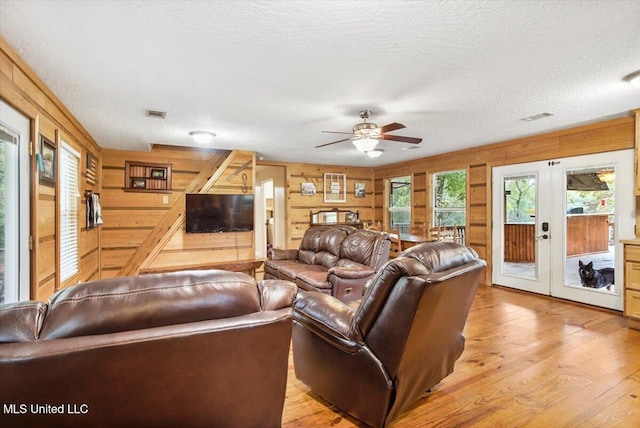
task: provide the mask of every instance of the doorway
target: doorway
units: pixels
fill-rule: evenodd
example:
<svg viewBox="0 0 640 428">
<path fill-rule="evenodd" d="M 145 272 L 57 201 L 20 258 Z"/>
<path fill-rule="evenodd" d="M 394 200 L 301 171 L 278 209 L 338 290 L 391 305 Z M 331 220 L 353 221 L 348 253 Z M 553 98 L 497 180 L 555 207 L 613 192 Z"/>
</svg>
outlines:
<svg viewBox="0 0 640 428">
<path fill-rule="evenodd" d="M 285 198 L 285 167 L 281 166 L 256 165 L 255 210 L 255 252 L 256 258 L 266 258 L 268 250 L 273 247 L 278 248 L 286 248 Z"/>
<path fill-rule="evenodd" d="M 617 310 L 622 310 L 623 259 L 620 239 L 632 236 L 635 211 L 633 197 L 633 150 L 620 151 L 493 168 L 493 283 L 523 290 Z"/>
<path fill-rule="evenodd" d="M 29 248 L 30 226 L 30 203 L 29 156 L 30 124 L 29 120 L 4 102 L 0 100 L 0 303 L 7 303 L 30 299 L 30 252 Z"/>
</svg>

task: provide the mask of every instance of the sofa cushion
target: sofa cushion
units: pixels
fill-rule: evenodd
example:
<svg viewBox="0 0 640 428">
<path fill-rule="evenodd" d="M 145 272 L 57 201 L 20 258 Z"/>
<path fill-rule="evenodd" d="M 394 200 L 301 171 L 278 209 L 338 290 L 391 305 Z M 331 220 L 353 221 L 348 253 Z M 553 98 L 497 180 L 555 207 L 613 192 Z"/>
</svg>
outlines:
<svg viewBox="0 0 640 428">
<path fill-rule="evenodd" d="M 305 290 L 324 289 L 332 289 L 332 284 L 328 280 L 327 270 L 316 269 L 314 270 L 306 270 L 299 273 L 296 279 L 296 285 L 301 288 Z"/>
<path fill-rule="evenodd" d="M 335 266 L 340 257 L 342 243 L 347 236 L 348 232 L 337 228 L 333 228 L 323 231 L 320 235 L 319 250 L 314 259 L 314 264 L 324 266 L 328 268 Z"/>
<path fill-rule="evenodd" d="M 312 252 L 316 252 L 319 250 L 320 236 L 323 232 L 327 230 L 327 227 L 320 226 L 310 228 L 306 231 L 299 246 L 299 250 L 307 250 Z"/>
<path fill-rule="evenodd" d="M 67 288 L 53 295 L 40 334 L 40 339 L 48 339 L 103 334 L 200 321 L 239 316 L 261 311 L 260 298 L 255 280 L 247 274 L 217 270 L 202 271 L 185 271 L 106 279 Z"/>
<path fill-rule="evenodd" d="M 302 263 L 313 265 L 315 260 L 316 252 L 309 250 L 300 250 L 298 253 L 298 260 Z"/>
<path fill-rule="evenodd" d="M 45 314 L 47 310 L 47 306 L 44 302 L 34 301 L 23 301 L 4 305 L 0 311 L 0 343 L 20 342 L 24 342 L 37 340 Z"/>
<path fill-rule="evenodd" d="M 299 264 L 299 262 L 295 260 L 275 260 L 267 259 L 264 261 L 264 265 L 265 271 L 271 270 L 272 272 L 277 273 L 279 268 L 282 266 L 287 265 L 295 264 L 295 265 Z"/>
<path fill-rule="evenodd" d="M 340 257 L 343 259 L 348 259 L 363 264 L 368 265 L 373 262 L 374 252 L 376 249 L 376 244 L 380 241 L 379 232 L 363 230 L 360 230 L 346 237 L 342 243 Z"/>
<path fill-rule="evenodd" d="M 278 268 L 279 277 L 282 279 L 289 280 L 295 282 L 298 274 L 306 270 L 314 269 L 317 265 L 309 265 L 298 262 L 293 263 L 281 264 Z M 319 267 L 326 272 L 328 270 L 323 267 Z"/>
</svg>

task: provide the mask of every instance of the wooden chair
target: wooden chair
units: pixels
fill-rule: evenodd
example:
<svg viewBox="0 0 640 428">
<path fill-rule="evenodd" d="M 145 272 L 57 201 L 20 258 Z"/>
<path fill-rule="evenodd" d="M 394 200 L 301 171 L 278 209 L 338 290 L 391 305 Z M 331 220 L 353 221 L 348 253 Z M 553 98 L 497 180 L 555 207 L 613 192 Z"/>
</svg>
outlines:
<svg viewBox="0 0 640 428">
<path fill-rule="evenodd" d="M 363 223 L 363 226 L 365 230 L 382 231 L 381 223 L 382 222 L 378 221 L 374 223 L 376 224 L 370 224 L 366 222 Z"/>
<path fill-rule="evenodd" d="M 432 241 L 440 241 L 441 239 L 442 226 L 436 226 L 428 228 L 427 233 L 427 238 Z"/>
<path fill-rule="evenodd" d="M 440 240 L 445 241 L 447 241 L 458 242 L 457 237 L 457 227 L 458 226 L 455 225 L 451 226 L 443 226 L 441 227 L 440 236 Z"/>
<path fill-rule="evenodd" d="M 456 242 L 462 245 L 465 245 L 466 239 L 466 229 L 464 225 L 460 226 L 459 224 L 457 227 L 456 225 Z"/>
<path fill-rule="evenodd" d="M 390 245 L 389 258 L 396 258 L 402 251 L 402 242 L 400 238 L 400 231 L 399 226 L 397 230 L 393 229 L 385 231 L 389 236 L 391 242 Z"/>
</svg>

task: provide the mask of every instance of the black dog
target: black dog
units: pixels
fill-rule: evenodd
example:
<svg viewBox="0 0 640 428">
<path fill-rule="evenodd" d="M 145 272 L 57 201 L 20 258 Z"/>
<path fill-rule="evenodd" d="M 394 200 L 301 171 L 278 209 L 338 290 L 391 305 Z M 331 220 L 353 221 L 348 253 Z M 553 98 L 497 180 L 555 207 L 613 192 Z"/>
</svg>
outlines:
<svg viewBox="0 0 640 428">
<path fill-rule="evenodd" d="M 593 261 L 585 265 L 582 261 L 579 261 L 579 275 L 581 280 L 582 286 L 592 288 L 600 288 L 614 284 L 614 268 L 593 269 Z"/>
</svg>

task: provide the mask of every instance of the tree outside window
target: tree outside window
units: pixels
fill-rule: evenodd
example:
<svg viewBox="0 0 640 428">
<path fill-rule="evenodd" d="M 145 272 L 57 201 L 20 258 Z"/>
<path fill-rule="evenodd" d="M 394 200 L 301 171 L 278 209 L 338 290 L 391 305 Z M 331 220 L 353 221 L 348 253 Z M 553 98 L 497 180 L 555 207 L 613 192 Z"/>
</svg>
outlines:
<svg viewBox="0 0 640 428">
<path fill-rule="evenodd" d="M 504 180 L 506 217 L 507 223 L 535 223 L 536 193 L 536 181 L 534 176 L 523 176 L 521 177 L 512 177 Z"/>
<path fill-rule="evenodd" d="M 462 226 L 466 225 L 466 189 L 467 185 L 466 170 L 460 170 L 433 174 L 434 205 L 433 220 L 434 226 L 451 226 L 455 225 Z"/>
<path fill-rule="evenodd" d="M 401 233 L 406 233 L 409 231 L 411 220 L 411 176 L 406 176 L 404 177 L 395 177 L 390 180 L 390 194 L 389 201 L 390 227 L 396 230 L 399 226 Z"/>
</svg>

